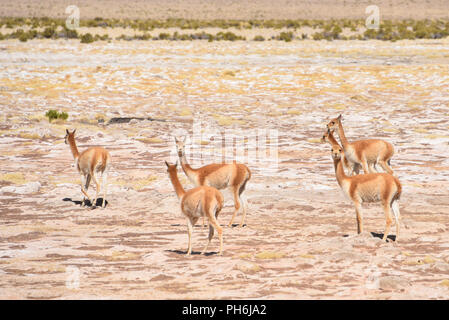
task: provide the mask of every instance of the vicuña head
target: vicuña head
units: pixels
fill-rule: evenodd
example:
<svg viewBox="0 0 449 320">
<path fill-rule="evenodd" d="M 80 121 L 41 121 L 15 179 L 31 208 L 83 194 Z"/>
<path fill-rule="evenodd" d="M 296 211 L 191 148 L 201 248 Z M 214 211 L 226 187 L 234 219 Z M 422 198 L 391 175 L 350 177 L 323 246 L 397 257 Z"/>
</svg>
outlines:
<svg viewBox="0 0 449 320">
<path fill-rule="evenodd" d="M 335 160 L 341 160 L 342 156 L 342 152 L 343 152 L 341 147 L 336 145 L 335 145 L 331 147 L 332 157 Z"/>
<path fill-rule="evenodd" d="M 69 144 L 69 139 L 72 139 L 74 142 L 74 138 L 76 130 L 75 128 L 72 132 L 71 131 L 70 133 L 68 129 L 66 129 L 65 142 L 65 144 Z"/>
<path fill-rule="evenodd" d="M 181 211 L 187 219 L 188 232 L 189 240 L 188 244 L 187 255 L 190 255 L 192 250 L 191 237 L 192 237 L 193 227 L 199 218 L 206 216 L 209 222 L 209 234 L 208 241 L 201 254 L 205 254 L 213 236 L 215 228 L 217 231 L 219 236 L 220 244 L 219 254 L 221 254 L 223 246 L 222 228 L 218 223 L 216 219 L 223 206 L 223 197 L 217 189 L 207 186 L 200 186 L 187 191 L 185 191 L 178 179 L 177 172 L 177 162 L 174 166 L 166 161 L 165 162 L 170 179 L 177 195 L 180 200 Z"/>
<path fill-rule="evenodd" d="M 341 113 L 338 117 L 331 119 L 327 125 L 327 127 L 328 131 L 332 131 L 332 132 L 336 129 L 338 129 L 338 126 L 341 121 L 342 117 Z"/>
<path fill-rule="evenodd" d="M 321 143 L 331 143 L 332 145 L 332 142 L 330 138 L 330 136 L 333 134 L 328 130 L 326 130 L 324 134 L 322 136 L 320 140 Z"/>
<path fill-rule="evenodd" d="M 167 172 L 172 174 L 175 173 L 176 173 L 177 169 L 178 162 L 177 162 L 173 165 L 169 163 L 166 160 L 165 163 L 167 167 Z"/>
<path fill-rule="evenodd" d="M 179 157 L 181 158 L 185 156 L 185 145 L 186 137 L 184 136 L 179 139 L 176 137 L 174 137 L 177 151 Z"/>
</svg>

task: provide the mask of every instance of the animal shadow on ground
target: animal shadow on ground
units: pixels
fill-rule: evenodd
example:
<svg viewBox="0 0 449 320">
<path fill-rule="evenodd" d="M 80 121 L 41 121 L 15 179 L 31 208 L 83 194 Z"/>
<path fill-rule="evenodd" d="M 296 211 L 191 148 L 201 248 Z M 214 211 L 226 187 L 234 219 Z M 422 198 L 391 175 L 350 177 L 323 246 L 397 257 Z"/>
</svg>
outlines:
<svg viewBox="0 0 449 320">
<path fill-rule="evenodd" d="M 192 227 L 197 228 L 205 228 L 209 226 L 207 225 L 203 226 L 202 224 L 196 224 Z M 184 224 L 171 224 L 170 226 L 176 227 L 180 226 L 184 226 L 186 224 L 182 225 Z M 233 224 L 232 227 L 236 227 L 240 225 L 238 224 Z M 228 225 L 222 224 L 220 224 L 220 226 L 225 227 Z M 243 225 L 246 226 L 246 224 Z"/>
<path fill-rule="evenodd" d="M 381 239 L 382 239 L 384 234 L 382 233 L 380 233 L 370 232 L 373 237 L 377 237 Z M 392 241 L 396 241 L 396 236 L 394 235 L 391 235 L 387 236 L 387 240 L 388 239 Z M 347 234 L 343 235 L 343 237 L 350 237 L 348 236 L 350 235 Z"/>
<path fill-rule="evenodd" d="M 102 198 L 98 198 L 96 201 L 95 206 L 93 206 L 90 200 L 86 200 L 85 203 L 86 207 L 91 207 L 91 209 L 95 209 L 97 207 L 101 207 L 102 202 Z M 77 205 L 80 205 L 81 207 L 82 201 L 78 200 L 74 200 L 70 198 L 65 198 L 61 201 L 71 202 Z M 109 206 L 108 205 L 108 201 L 106 199 L 105 201 L 105 207 Z"/>
<path fill-rule="evenodd" d="M 179 250 L 165 250 L 166 252 L 170 252 L 175 253 L 181 255 L 186 255 L 187 251 Z M 219 253 L 215 252 L 209 252 L 205 253 L 205 256 L 217 255 Z M 201 255 L 201 252 L 192 250 L 191 255 Z"/>
<path fill-rule="evenodd" d="M 233 223 L 231 226 L 232 228 L 240 226 L 241 225 L 237 223 Z M 244 227 L 248 225 L 246 223 L 242 225 L 244 226 L 241 227 Z"/>
<path fill-rule="evenodd" d="M 371 234 L 373 237 L 377 237 L 382 239 L 384 235 L 383 233 L 379 233 L 371 232 Z M 396 235 L 388 235 L 387 238 L 387 240 L 396 241 Z"/>
</svg>

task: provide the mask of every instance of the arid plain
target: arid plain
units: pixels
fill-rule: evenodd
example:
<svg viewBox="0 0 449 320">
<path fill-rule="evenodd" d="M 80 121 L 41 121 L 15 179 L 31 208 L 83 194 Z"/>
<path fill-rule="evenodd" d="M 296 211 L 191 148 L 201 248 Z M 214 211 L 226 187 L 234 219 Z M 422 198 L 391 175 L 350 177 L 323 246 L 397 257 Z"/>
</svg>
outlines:
<svg viewBox="0 0 449 320">
<path fill-rule="evenodd" d="M 0 254 L 0 299 L 81 299 L 85 298 L 164 299 L 324 299 L 449 299 L 449 293 L 449 134 L 449 39 L 389 42 L 373 41 L 295 41 L 235 42 L 117 41 L 80 44 L 78 40 L 34 40 L 24 43 L 14 40 L 0 41 Z M 279 159 L 277 170 L 268 170 L 263 163 L 249 165 L 253 175 L 247 186 L 249 208 L 246 227 L 224 227 L 224 255 L 217 256 L 218 238 L 214 238 L 207 256 L 198 255 L 207 238 L 207 229 L 197 224 L 193 236 L 193 255 L 186 258 L 187 227 L 165 169 L 164 160 L 175 161 L 173 135 L 182 132 L 192 133 L 194 120 L 200 118 L 214 128 L 220 128 L 232 135 L 250 135 L 256 128 L 277 130 L 279 139 L 266 142 L 276 145 Z M 348 139 L 382 138 L 396 146 L 391 164 L 403 185 L 400 207 L 403 220 L 399 242 L 380 240 L 385 224 L 384 214 L 378 204 L 364 206 L 365 232 L 357 236 L 354 208 L 341 192 L 335 178 L 329 145 L 319 144 L 327 120 L 341 113 Z M 96 145 L 107 147 L 112 157 L 106 209 L 81 208 L 80 180 L 64 137 L 66 128 L 76 129 L 79 150 Z M 211 151 L 212 140 L 193 141 L 192 166 L 201 166 L 199 146 Z M 225 226 L 231 218 L 233 203 L 230 193 L 224 192 L 225 206 L 218 220 Z M 69 120 L 49 122 L 44 113 L 51 109 L 68 112 Z M 161 121 L 134 120 L 129 123 L 108 124 L 113 117 L 150 117 Z M 181 181 L 187 189 L 192 187 L 180 169 Z"/>
</svg>

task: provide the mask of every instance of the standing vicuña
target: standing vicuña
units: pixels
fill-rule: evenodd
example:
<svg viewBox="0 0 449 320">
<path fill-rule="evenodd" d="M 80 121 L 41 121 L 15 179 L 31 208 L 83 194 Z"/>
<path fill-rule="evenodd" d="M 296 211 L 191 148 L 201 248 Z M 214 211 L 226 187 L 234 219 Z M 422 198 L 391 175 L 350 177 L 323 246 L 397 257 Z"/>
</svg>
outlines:
<svg viewBox="0 0 449 320">
<path fill-rule="evenodd" d="M 98 173 L 101 173 L 102 179 L 103 194 L 102 205 L 104 209 L 106 202 L 107 178 L 108 170 L 111 162 L 111 158 L 108 151 L 101 147 L 92 147 L 85 150 L 80 154 L 78 150 L 75 141 L 75 133 L 76 129 L 70 132 L 66 129 L 65 143 L 70 145 L 71 152 L 75 160 L 75 165 L 81 176 L 81 190 L 84 196 L 95 206 L 100 190 L 100 184 L 98 178 Z M 96 185 L 96 196 L 92 202 L 87 193 L 91 178 Z M 82 206 L 84 206 L 86 198 L 83 198 Z"/>
<path fill-rule="evenodd" d="M 241 206 L 241 202 L 243 202 L 243 216 L 240 224 L 240 228 L 244 225 L 246 216 L 247 206 L 246 198 L 243 194 L 247 183 L 251 177 L 251 173 L 249 169 L 246 165 L 237 163 L 224 164 L 210 164 L 194 170 L 187 162 L 185 155 L 185 137 L 181 140 L 175 139 L 178 154 L 183 170 L 191 182 L 196 186 L 210 186 L 220 190 L 223 189 L 230 188 L 234 198 L 235 206 L 235 210 L 228 226 L 232 226 L 235 217 Z"/>
<path fill-rule="evenodd" d="M 345 154 L 343 152 L 341 156 L 342 157 L 342 161 L 344 168 L 348 171 L 350 176 L 355 174 L 359 174 L 360 169 L 360 165 L 356 163 L 349 162 L 347 158 L 343 155 Z M 321 143 L 328 142 L 331 146 L 332 147 L 339 147 L 339 145 L 335 138 L 330 130 L 327 130 L 323 135 L 321 139 Z"/>
<path fill-rule="evenodd" d="M 374 173 L 352 176 L 350 177 L 345 175 L 341 160 L 342 150 L 340 146 L 332 146 L 332 156 L 334 163 L 336 178 L 345 195 L 352 200 L 355 206 L 357 218 L 357 225 L 358 233 L 363 232 L 362 215 L 361 206 L 363 202 L 381 202 L 385 213 L 386 221 L 386 225 L 385 232 L 382 239 L 385 241 L 388 235 L 392 221 L 392 217 L 391 212 L 393 211 L 396 224 L 396 241 L 398 240 L 399 234 L 399 230 L 400 214 L 398 202 L 401 195 L 402 187 L 398 179 L 392 175 L 385 173 Z"/>
<path fill-rule="evenodd" d="M 177 195 L 180 200 L 182 213 L 186 216 L 188 229 L 188 244 L 187 255 L 190 255 L 192 250 L 191 240 L 193 228 L 200 216 L 207 216 L 209 223 L 209 232 L 208 241 L 202 252 L 204 255 L 208 247 L 214 234 L 214 227 L 217 231 L 219 236 L 220 244 L 219 255 L 222 255 L 223 240 L 222 235 L 223 231 L 216 219 L 223 206 L 223 196 L 217 189 L 207 186 L 200 186 L 187 191 L 185 191 L 178 179 L 177 172 L 177 162 L 174 166 L 165 161 L 170 179 Z"/>
<path fill-rule="evenodd" d="M 361 140 L 349 143 L 345 135 L 341 121 L 342 116 L 340 114 L 339 117 L 331 120 L 327 125 L 328 130 L 332 131 L 336 129 L 338 133 L 345 155 L 349 162 L 361 164 L 365 173 L 374 173 L 378 171 L 374 168 L 377 163 L 389 174 L 393 174 L 393 171 L 388 164 L 389 164 L 390 160 L 394 153 L 394 147 L 389 143 L 379 139 L 369 139 Z"/>
</svg>

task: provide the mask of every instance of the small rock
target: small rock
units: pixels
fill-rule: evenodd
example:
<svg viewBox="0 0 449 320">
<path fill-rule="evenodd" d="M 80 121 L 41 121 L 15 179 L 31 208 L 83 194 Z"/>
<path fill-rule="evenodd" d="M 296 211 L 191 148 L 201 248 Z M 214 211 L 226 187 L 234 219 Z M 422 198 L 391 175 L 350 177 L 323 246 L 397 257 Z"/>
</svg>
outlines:
<svg viewBox="0 0 449 320">
<path fill-rule="evenodd" d="M 398 276 L 384 276 L 379 278 L 379 285 L 380 289 L 387 290 L 395 290 L 404 289 L 410 286 L 410 282 L 409 281 Z"/>
<path fill-rule="evenodd" d="M 233 268 L 241 271 L 244 273 L 249 274 L 253 274 L 259 271 L 260 271 L 261 267 L 258 265 L 254 263 L 247 261 L 241 260 L 243 261 L 238 261 Z"/>
<path fill-rule="evenodd" d="M 422 236 L 417 239 L 417 241 L 424 242 L 436 242 L 438 239 L 438 237 L 432 236 Z"/>
<path fill-rule="evenodd" d="M 350 251 L 344 250 L 345 251 L 340 251 L 333 254 L 331 256 L 329 260 L 332 261 L 339 261 L 343 260 L 348 261 L 353 261 L 353 262 L 357 261 L 361 261 L 368 260 L 368 257 L 360 253 L 354 251 Z"/>
<path fill-rule="evenodd" d="M 34 193 L 38 192 L 41 186 L 42 185 L 38 182 L 30 182 L 20 186 L 10 186 L 4 187 L 0 189 L 0 193 L 8 193 L 23 194 L 27 194 Z"/>
<path fill-rule="evenodd" d="M 449 264 L 442 262 L 438 262 L 434 264 L 433 268 L 439 271 L 444 272 L 449 274 Z"/>
</svg>

